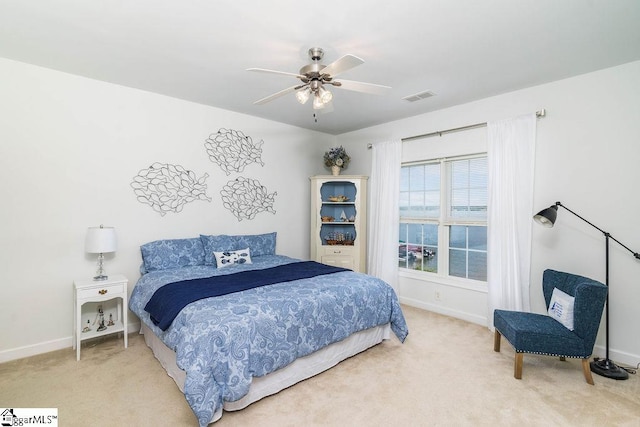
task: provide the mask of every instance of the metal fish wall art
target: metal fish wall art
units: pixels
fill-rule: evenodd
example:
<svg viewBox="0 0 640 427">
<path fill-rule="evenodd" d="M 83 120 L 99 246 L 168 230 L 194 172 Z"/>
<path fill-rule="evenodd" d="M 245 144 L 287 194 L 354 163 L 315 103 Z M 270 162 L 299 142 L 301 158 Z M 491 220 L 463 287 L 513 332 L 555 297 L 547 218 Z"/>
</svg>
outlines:
<svg viewBox="0 0 640 427">
<path fill-rule="evenodd" d="M 276 212 L 273 208 L 273 206 L 277 192 L 268 193 L 266 187 L 262 186 L 256 179 L 240 177 L 234 180 L 228 181 L 221 191 L 221 194 L 224 207 L 231 211 L 239 221 L 246 219 L 252 220 L 258 213 L 265 211 L 275 214 Z"/>
<path fill-rule="evenodd" d="M 264 167 L 264 164 L 261 159 L 263 141 L 255 143 L 250 136 L 245 135 L 242 131 L 230 129 L 220 128 L 218 132 L 210 135 L 204 144 L 209 157 L 212 162 L 218 164 L 227 176 L 234 172 L 242 173 L 246 166 L 252 163 L 257 163 Z"/>
<path fill-rule="evenodd" d="M 207 185 L 205 181 L 208 176 L 207 172 L 198 179 L 194 172 L 176 164 L 165 164 L 156 162 L 146 169 L 141 170 L 133 179 L 131 184 L 138 201 L 150 206 L 163 217 L 168 212 L 181 212 L 185 204 L 198 200 L 205 200 L 210 202 L 211 198 L 206 195 Z"/>
</svg>

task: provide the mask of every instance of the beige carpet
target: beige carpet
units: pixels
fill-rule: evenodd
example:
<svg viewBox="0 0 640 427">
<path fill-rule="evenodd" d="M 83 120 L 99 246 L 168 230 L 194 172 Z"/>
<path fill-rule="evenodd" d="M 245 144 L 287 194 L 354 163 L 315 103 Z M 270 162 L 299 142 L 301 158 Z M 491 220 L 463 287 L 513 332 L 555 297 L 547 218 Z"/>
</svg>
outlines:
<svg viewBox="0 0 640 427">
<path fill-rule="evenodd" d="M 619 426 L 640 426 L 640 380 L 633 374 L 628 381 L 616 381 L 594 375 L 595 387 L 585 383 L 579 360 L 562 362 L 552 357 L 525 355 L 522 381 L 513 379 L 513 350 L 503 338 L 501 354 L 493 352 L 493 334 L 483 327 L 410 307 L 403 306 L 411 333 L 403 346 L 395 338 L 343 362 L 326 372 L 258 402 L 239 412 L 226 412 L 216 426 L 300 426 L 304 425 L 351 426 Z M 197 426 L 196 419 L 173 380 L 166 375 L 139 335 L 130 334 L 129 349 L 123 350 L 121 339 L 108 338 L 83 348 L 81 361 L 76 363 L 74 351 L 70 349 L 0 364 L 0 407 L 57 407 L 61 426 Z"/>
</svg>

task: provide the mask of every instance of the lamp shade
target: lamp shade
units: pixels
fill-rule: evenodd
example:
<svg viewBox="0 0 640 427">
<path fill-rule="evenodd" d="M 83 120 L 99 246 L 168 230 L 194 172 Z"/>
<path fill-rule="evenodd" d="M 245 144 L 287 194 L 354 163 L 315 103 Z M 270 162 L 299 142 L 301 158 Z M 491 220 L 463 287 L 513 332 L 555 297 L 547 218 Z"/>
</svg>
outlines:
<svg viewBox="0 0 640 427">
<path fill-rule="evenodd" d="M 544 226 L 549 228 L 553 227 L 557 217 L 557 213 L 558 209 L 557 205 L 553 205 L 548 208 L 544 209 L 534 216 L 534 220 L 540 224 Z"/>
<path fill-rule="evenodd" d="M 114 227 L 106 227 L 102 226 L 96 227 L 89 227 L 87 231 L 85 242 L 85 251 L 88 253 L 106 253 L 115 252 L 117 248 L 117 240 Z"/>
</svg>

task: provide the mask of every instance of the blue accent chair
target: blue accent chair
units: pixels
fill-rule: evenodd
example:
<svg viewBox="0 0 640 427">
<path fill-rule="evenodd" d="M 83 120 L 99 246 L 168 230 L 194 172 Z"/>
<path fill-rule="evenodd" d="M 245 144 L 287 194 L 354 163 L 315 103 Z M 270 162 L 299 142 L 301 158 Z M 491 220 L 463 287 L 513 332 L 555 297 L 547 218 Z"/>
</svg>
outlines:
<svg viewBox="0 0 640 427">
<path fill-rule="evenodd" d="M 588 384 L 594 384 L 590 369 L 589 360 L 593 350 L 607 295 L 607 287 L 600 282 L 573 274 L 548 269 L 543 272 L 543 292 L 548 309 L 554 287 L 574 297 L 574 331 L 570 330 L 553 318 L 545 314 L 500 310 L 494 310 L 495 335 L 494 340 L 494 351 L 499 352 L 501 336 L 504 336 L 515 349 L 514 377 L 521 380 L 522 374 L 523 353 L 529 353 L 556 356 L 565 361 L 566 357 L 582 359 L 583 373 Z"/>
</svg>

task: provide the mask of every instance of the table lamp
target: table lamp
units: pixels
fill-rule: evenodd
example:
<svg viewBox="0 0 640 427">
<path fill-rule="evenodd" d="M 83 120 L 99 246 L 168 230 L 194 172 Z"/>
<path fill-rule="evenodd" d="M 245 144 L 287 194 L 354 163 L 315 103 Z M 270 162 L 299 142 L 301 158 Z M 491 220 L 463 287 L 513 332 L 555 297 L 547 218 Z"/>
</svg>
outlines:
<svg viewBox="0 0 640 427">
<path fill-rule="evenodd" d="M 107 253 L 115 252 L 117 247 L 117 242 L 115 230 L 113 227 L 106 227 L 102 225 L 98 227 L 89 227 L 87 231 L 85 242 L 85 251 L 88 253 L 98 253 L 98 269 L 96 275 L 92 278 L 97 281 L 104 280 L 108 278 L 103 268 L 104 254 Z"/>
</svg>

